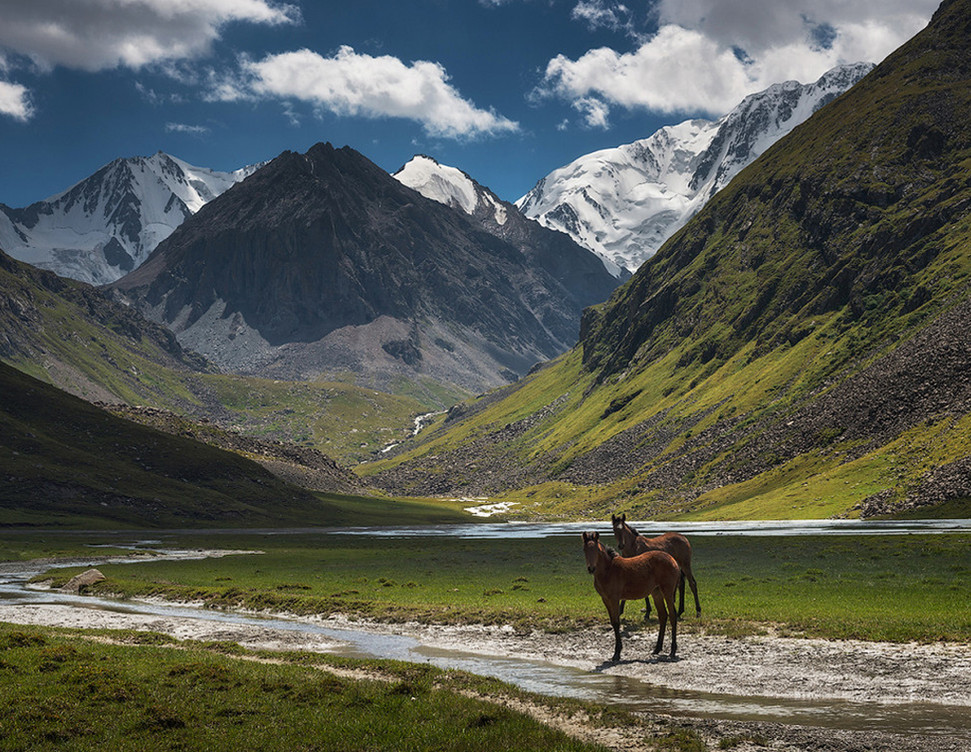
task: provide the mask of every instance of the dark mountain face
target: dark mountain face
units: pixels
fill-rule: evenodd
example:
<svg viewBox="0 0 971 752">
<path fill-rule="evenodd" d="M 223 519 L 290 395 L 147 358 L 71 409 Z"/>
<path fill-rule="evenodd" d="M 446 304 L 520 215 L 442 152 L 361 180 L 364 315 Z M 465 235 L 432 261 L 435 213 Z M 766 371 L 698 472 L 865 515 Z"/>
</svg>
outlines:
<svg viewBox="0 0 971 752">
<path fill-rule="evenodd" d="M 403 185 L 354 150 L 319 144 L 303 155 L 287 152 L 206 206 L 177 229 L 142 267 L 113 285 L 214 360 L 228 369 L 285 376 L 306 376 L 343 368 L 368 375 L 410 372 L 440 378 L 456 369 L 451 381 L 473 388 L 494 385 L 568 349 L 576 340 L 581 309 L 605 299 L 616 284 L 593 255 L 579 248 L 565 248 L 563 254 L 531 253 L 481 229 L 460 212 L 427 199 Z"/>
</svg>

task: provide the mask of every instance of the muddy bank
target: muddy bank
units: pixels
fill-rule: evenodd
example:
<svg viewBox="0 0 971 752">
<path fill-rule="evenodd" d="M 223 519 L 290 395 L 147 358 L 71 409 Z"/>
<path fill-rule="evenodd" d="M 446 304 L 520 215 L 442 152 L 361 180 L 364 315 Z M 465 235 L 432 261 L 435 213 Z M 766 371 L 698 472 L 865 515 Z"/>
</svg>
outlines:
<svg viewBox="0 0 971 752">
<path fill-rule="evenodd" d="M 886 704 L 922 702 L 971 707 L 971 645 L 937 643 L 926 645 L 770 637 L 730 637 L 681 633 L 677 658 L 673 662 L 667 657 L 668 641 L 661 656 L 651 655 L 656 639 L 656 623 L 628 627 L 624 634 L 624 649 L 621 662 L 609 662 L 613 649 L 613 635 L 609 628 L 555 635 L 544 634 L 518 635 L 510 628 L 434 626 L 410 624 L 395 628 L 410 632 L 426 644 L 493 655 L 542 661 L 614 675 L 632 677 L 666 689 L 790 699 L 842 700 Z M 387 629 L 379 625 L 370 625 L 371 629 Z"/>
</svg>

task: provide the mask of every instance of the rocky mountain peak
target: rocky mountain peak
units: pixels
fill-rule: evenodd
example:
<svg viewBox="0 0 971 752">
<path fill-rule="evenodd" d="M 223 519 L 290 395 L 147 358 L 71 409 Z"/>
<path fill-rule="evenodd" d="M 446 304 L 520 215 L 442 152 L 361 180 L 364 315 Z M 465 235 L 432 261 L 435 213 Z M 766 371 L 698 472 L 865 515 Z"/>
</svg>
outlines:
<svg viewBox="0 0 971 752">
<path fill-rule="evenodd" d="M 505 382 L 526 372 L 534 363 L 560 354 L 575 343 L 582 308 L 604 300 L 617 284 L 596 257 L 563 235 L 535 226 L 546 238 L 545 244 L 489 232 L 470 215 L 427 198 L 398 181 L 354 149 L 318 143 L 304 154 L 286 152 L 185 221 L 141 267 L 112 286 L 175 331 L 181 341 L 229 370 L 295 379 L 353 373 L 369 383 L 387 384 L 395 378 L 429 378 L 477 390 Z"/>
</svg>

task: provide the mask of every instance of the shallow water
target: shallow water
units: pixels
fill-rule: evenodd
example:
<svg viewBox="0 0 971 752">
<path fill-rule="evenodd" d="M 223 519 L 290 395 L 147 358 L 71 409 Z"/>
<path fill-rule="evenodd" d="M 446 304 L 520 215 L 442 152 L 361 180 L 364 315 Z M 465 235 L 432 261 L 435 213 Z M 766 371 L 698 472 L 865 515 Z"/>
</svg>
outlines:
<svg viewBox="0 0 971 752">
<path fill-rule="evenodd" d="M 348 657 L 382 658 L 432 664 L 440 668 L 459 669 L 486 676 L 492 676 L 532 692 L 589 700 L 635 710 L 750 721 L 755 720 L 853 730 L 873 730 L 920 735 L 937 735 L 966 740 L 971 749 L 971 715 L 967 708 L 925 703 L 883 705 L 871 703 L 764 698 L 664 689 L 633 678 L 551 664 L 543 661 L 476 654 L 426 645 L 409 636 L 330 627 L 307 621 L 265 617 L 189 607 L 73 595 L 26 588 L 27 580 L 50 565 L 32 569 L 21 565 L 0 565 L 0 619 L 5 605 L 36 605 L 55 604 L 68 609 L 95 609 L 103 613 L 144 614 L 174 620 L 190 619 L 228 627 L 242 625 L 297 634 L 322 636 L 339 643 L 331 652 Z M 565 534 L 570 531 L 557 527 L 547 534 Z M 154 542 L 143 541 L 137 548 L 151 547 Z M 169 551 L 173 557 L 190 557 Z M 71 566 L 85 565 L 75 559 Z"/>
<path fill-rule="evenodd" d="M 678 531 L 690 536 L 730 536 L 881 535 L 942 534 L 971 534 L 971 519 L 917 520 L 908 521 L 888 520 L 828 520 L 725 521 L 629 521 L 642 535 L 656 535 L 666 531 Z M 285 536 L 292 535 L 358 535 L 378 537 L 451 537 L 463 539 L 486 539 L 505 538 L 528 539 L 579 534 L 591 530 L 612 534 L 610 524 L 599 520 L 583 522 L 476 522 L 453 524 L 414 526 L 368 526 L 346 527 L 171 529 L 152 531 L 161 537 L 185 535 L 217 537 L 223 535 Z M 137 547 L 130 542 L 144 532 L 97 530 L 93 531 L 47 531 L 61 536 L 96 537 L 106 540 L 115 539 L 124 547 Z M 157 550 L 160 540 L 139 540 L 137 546 L 149 550 Z M 8 530 L 5 535 L 45 533 L 44 530 Z M 101 544 L 106 548 L 113 544 Z"/>
<path fill-rule="evenodd" d="M 640 534 L 651 536 L 666 531 L 675 530 L 691 536 L 736 536 L 875 535 L 940 534 L 971 533 L 971 519 L 902 521 L 892 520 L 867 521 L 853 520 L 712 521 L 698 522 L 630 521 Z M 528 539 L 580 533 L 589 529 L 613 534 L 611 525 L 599 521 L 593 522 L 544 523 L 516 522 L 478 523 L 416 527 L 398 526 L 352 527 L 329 530 L 329 533 L 383 537 L 452 537 L 473 539 L 512 538 Z M 294 531 L 280 530 L 276 534 L 287 534 Z M 311 528 L 299 532 L 313 532 Z"/>
</svg>

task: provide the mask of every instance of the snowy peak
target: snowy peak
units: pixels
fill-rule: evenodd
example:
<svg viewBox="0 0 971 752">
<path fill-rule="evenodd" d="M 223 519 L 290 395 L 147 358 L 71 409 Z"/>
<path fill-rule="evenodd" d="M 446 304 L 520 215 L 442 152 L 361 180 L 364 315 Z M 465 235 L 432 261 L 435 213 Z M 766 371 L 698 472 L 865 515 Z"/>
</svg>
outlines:
<svg viewBox="0 0 971 752">
<path fill-rule="evenodd" d="M 489 190 L 479 184 L 466 173 L 458 168 L 440 164 L 437 160 L 425 155 L 417 155 L 392 175 L 401 183 L 417 191 L 427 198 L 460 210 L 469 215 L 483 219 L 489 218 L 498 225 L 504 225 L 508 219 L 507 210 L 502 201 Z"/>
<path fill-rule="evenodd" d="M 195 166 L 159 151 L 153 156 L 117 159 L 65 191 L 23 209 L 0 206 L 0 247 L 16 258 L 65 276 L 96 284 L 114 281 L 141 264 L 154 248 L 190 215 L 257 169 L 257 165 L 230 172 L 222 172 Z"/>
<path fill-rule="evenodd" d="M 488 232 L 516 246 L 525 254 L 540 252 L 562 253 L 567 256 L 578 250 L 591 250 L 587 246 L 561 234 L 560 228 L 546 226 L 524 215 L 511 204 L 503 201 L 460 169 L 442 164 L 427 155 L 417 155 L 392 176 L 406 186 L 415 190 L 427 198 L 467 214 Z M 600 260 L 613 278 L 623 280 L 630 276 L 626 271 L 600 255 Z M 563 243 L 575 247 L 568 249 Z"/>
<path fill-rule="evenodd" d="M 608 261 L 631 270 L 635 270 L 741 170 L 826 103 L 850 88 L 873 68 L 872 64 L 862 63 L 835 68 L 810 85 L 791 81 L 779 84 L 745 98 L 735 109 L 717 121 L 691 120 L 662 128 L 644 140 L 588 154 L 546 176 L 515 204 L 521 212 L 552 229 L 561 230 Z"/>
</svg>

